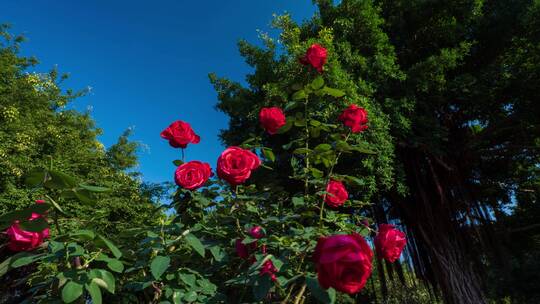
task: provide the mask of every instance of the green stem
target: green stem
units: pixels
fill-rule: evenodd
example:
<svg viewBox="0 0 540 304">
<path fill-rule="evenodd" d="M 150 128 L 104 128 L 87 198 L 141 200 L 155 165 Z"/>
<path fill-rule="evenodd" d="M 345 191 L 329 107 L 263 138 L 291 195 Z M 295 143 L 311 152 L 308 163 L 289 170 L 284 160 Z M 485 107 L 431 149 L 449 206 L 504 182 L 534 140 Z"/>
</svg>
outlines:
<svg viewBox="0 0 540 304">
<path fill-rule="evenodd" d="M 185 162 L 185 150 L 183 147 L 181 150 L 182 158 L 182 162 Z"/>
<path fill-rule="evenodd" d="M 306 152 L 309 151 L 309 127 L 308 102 L 308 98 L 306 97 L 304 104 L 305 129 L 305 137 L 306 135 L 305 146 L 306 151 L 305 162 L 306 166 L 305 171 L 305 194 L 304 192 L 305 199 L 307 198 L 309 190 L 309 168 L 310 164 L 309 159 L 309 154 Z"/>
<path fill-rule="evenodd" d="M 336 166 L 341 155 L 342 155 L 342 151 L 340 151 L 336 156 L 336 157 L 330 168 L 327 178 L 326 185 L 329 183 L 333 174 L 334 167 Z M 323 229 L 323 215 L 326 197 L 327 197 L 327 193 L 325 192 L 323 196 L 323 199 L 321 203 L 319 218 L 319 227 Z M 345 139 L 346 144 L 351 134 L 351 131 L 349 131 Z"/>
</svg>

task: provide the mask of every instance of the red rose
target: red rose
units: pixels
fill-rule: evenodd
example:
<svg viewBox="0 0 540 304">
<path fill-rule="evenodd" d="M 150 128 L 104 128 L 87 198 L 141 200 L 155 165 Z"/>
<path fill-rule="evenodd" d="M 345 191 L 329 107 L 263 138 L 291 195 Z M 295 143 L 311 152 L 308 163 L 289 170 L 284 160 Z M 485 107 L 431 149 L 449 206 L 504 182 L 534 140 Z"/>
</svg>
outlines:
<svg viewBox="0 0 540 304">
<path fill-rule="evenodd" d="M 274 263 L 270 260 L 267 260 L 261 267 L 259 271 L 259 275 L 264 276 L 262 275 L 268 274 L 270 277 L 272 281 L 276 281 L 277 278 L 275 274 L 278 270 L 277 269 L 273 264 Z"/>
<path fill-rule="evenodd" d="M 327 193 L 325 198 L 325 202 L 331 207 L 335 208 L 340 206 L 344 204 L 344 203 L 348 198 L 348 193 L 345 187 L 342 182 L 335 180 L 330 180 L 325 191 L 329 193 Z"/>
<path fill-rule="evenodd" d="M 209 164 L 198 161 L 191 161 L 181 165 L 176 169 L 175 174 L 175 181 L 177 185 L 181 187 L 189 190 L 193 190 L 198 188 L 202 186 L 213 174 Z"/>
<path fill-rule="evenodd" d="M 253 226 L 249 231 L 250 236 L 253 238 L 259 239 L 263 237 L 264 237 L 264 235 L 263 230 L 261 226 Z"/>
<path fill-rule="evenodd" d="M 324 64 L 326 63 L 327 57 L 327 50 L 319 44 L 312 44 L 308 49 L 304 57 L 300 59 L 300 62 L 305 65 L 309 64 L 315 68 L 320 73 L 322 73 Z"/>
<path fill-rule="evenodd" d="M 378 233 L 374 240 L 375 247 L 379 258 L 383 258 L 392 263 L 396 261 L 399 257 L 406 244 L 406 238 L 404 233 L 396 229 L 394 229 L 394 225 L 386 224 L 380 224 Z"/>
<path fill-rule="evenodd" d="M 346 126 L 350 128 L 353 133 L 358 133 L 363 131 L 368 128 L 367 123 L 368 123 L 367 112 L 364 108 L 359 107 L 354 104 L 352 104 L 342 112 L 338 119 Z"/>
<path fill-rule="evenodd" d="M 233 146 L 228 148 L 224 151 L 222 153 L 218 159 L 217 166 L 217 172 L 219 177 L 227 181 L 233 186 L 244 183 L 250 176 L 252 171 L 260 166 L 261 162 L 257 155 L 248 150 Z"/>
<path fill-rule="evenodd" d="M 239 257 L 243 259 L 248 259 L 251 255 L 251 254 L 257 250 L 258 246 L 256 241 L 251 243 L 247 244 L 242 243 L 244 239 L 236 239 L 235 246 L 236 252 Z M 266 251 L 266 246 L 263 247 L 264 251 Z M 254 256 L 251 261 L 254 262 Z"/>
<path fill-rule="evenodd" d="M 200 142 L 200 137 L 194 132 L 189 123 L 181 121 L 175 121 L 164 130 L 161 133 L 161 137 L 168 140 L 170 145 L 175 148 L 186 148 L 187 144 L 191 143 L 196 144 Z"/>
<path fill-rule="evenodd" d="M 272 135 L 278 132 L 279 129 L 286 124 L 286 118 L 282 110 L 278 107 L 271 107 L 269 108 L 262 108 L 259 114 L 259 118 L 261 126 L 270 134 Z"/>
<path fill-rule="evenodd" d="M 358 293 L 365 285 L 372 271 L 372 263 L 373 253 L 364 238 L 358 234 L 354 233 L 349 235 L 337 235 L 319 238 L 314 255 L 319 283 L 324 288 L 332 287 L 339 291 L 350 294 Z"/>
<path fill-rule="evenodd" d="M 40 232 L 32 232 L 23 230 L 20 228 L 19 221 L 15 221 L 6 231 L 6 233 L 9 239 L 8 248 L 13 251 L 29 251 L 34 249 L 38 247 L 42 244 L 45 239 L 49 237 L 49 228 L 46 228 Z M 43 215 L 36 213 L 32 213 L 29 219 L 31 221 L 43 217 Z M 45 202 L 42 200 L 37 200 L 36 203 L 41 204 Z"/>
</svg>

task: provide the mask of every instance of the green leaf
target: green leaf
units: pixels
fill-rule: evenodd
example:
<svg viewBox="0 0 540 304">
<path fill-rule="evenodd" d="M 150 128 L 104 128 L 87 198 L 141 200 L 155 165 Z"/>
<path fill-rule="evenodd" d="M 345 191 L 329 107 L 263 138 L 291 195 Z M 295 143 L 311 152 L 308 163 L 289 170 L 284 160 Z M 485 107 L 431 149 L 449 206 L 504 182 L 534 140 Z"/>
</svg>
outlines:
<svg viewBox="0 0 540 304">
<path fill-rule="evenodd" d="M 293 205 L 295 206 L 299 206 L 304 205 L 304 198 L 302 197 L 293 197 L 292 200 Z"/>
<path fill-rule="evenodd" d="M 93 186 L 85 184 L 79 184 L 79 187 L 89 191 L 92 192 L 102 193 L 103 192 L 109 192 L 112 190 L 110 189 L 105 187 Z"/>
<path fill-rule="evenodd" d="M 92 280 L 91 281 L 110 292 L 110 293 L 114 294 L 115 290 L 115 279 L 113 275 L 109 272 L 103 269 L 93 269 L 88 273 L 88 277 Z"/>
<path fill-rule="evenodd" d="M 198 253 L 203 257 L 205 256 L 205 250 L 204 246 L 198 238 L 194 235 L 190 233 L 185 236 L 185 238 L 187 243 Z"/>
<path fill-rule="evenodd" d="M 298 148 L 293 151 L 293 154 L 309 154 L 311 150 L 306 148 Z"/>
<path fill-rule="evenodd" d="M 184 294 L 181 292 L 177 290 L 176 289 L 173 293 L 172 298 L 174 304 L 180 304 L 182 303 L 181 300 Z"/>
<path fill-rule="evenodd" d="M 190 274 L 180 273 L 179 276 L 182 281 L 186 284 L 191 287 L 195 286 L 196 281 L 196 277 L 194 274 Z"/>
<path fill-rule="evenodd" d="M 116 259 L 110 259 L 107 261 L 107 265 L 109 269 L 113 271 L 118 273 L 122 273 L 124 270 L 124 266 L 122 262 Z"/>
<path fill-rule="evenodd" d="M 32 171 L 31 171 L 26 175 L 25 179 L 25 183 L 28 187 L 33 188 L 45 183 L 46 171 L 42 169 L 37 169 Z"/>
<path fill-rule="evenodd" d="M 66 214 L 59 204 L 49 196 L 47 194 L 46 196 L 52 204 L 57 210 L 63 214 Z"/>
<path fill-rule="evenodd" d="M 221 262 L 223 259 L 225 254 L 224 254 L 219 246 L 212 246 L 210 249 L 210 251 L 214 258 L 217 262 Z"/>
<path fill-rule="evenodd" d="M 101 304 L 102 302 L 102 296 L 100 288 L 96 283 L 92 282 L 89 284 L 85 284 L 85 287 L 88 292 L 89 293 L 92 300 L 92 304 Z"/>
<path fill-rule="evenodd" d="M 81 229 L 79 230 L 78 230 L 69 234 L 72 237 L 81 240 L 92 240 L 94 239 L 96 234 L 95 235 L 94 231 L 85 229 Z"/>
<path fill-rule="evenodd" d="M 157 280 L 159 280 L 162 275 L 170 265 L 170 257 L 166 256 L 156 256 L 152 261 L 150 266 L 153 277 Z"/>
<path fill-rule="evenodd" d="M 317 145 L 314 149 L 318 152 L 323 152 L 331 150 L 332 146 L 328 144 L 322 143 L 324 144 L 321 144 Z"/>
<path fill-rule="evenodd" d="M 92 192 L 89 191 L 85 189 L 79 188 L 77 188 L 72 191 L 75 197 L 81 201 L 82 202 L 87 204 L 91 204 L 95 203 L 95 199 Z"/>
<path fill-rule="evenodd" d="M 272 283 L 270 278 L 269 275 L 264 275 L 262 276 L 258 276 L 253 287 L 253 293 L 256 301 L 260 301 L 265 298 L 268 293 L 268 292 L 272 286 Z"/>
<path fill-rule="evenodd" d="M 23 254 L 18 254 L 12 257 L 11 262 L 9 266 L 12 268 L 16 268 L 24 266 L 32 263 L 45 257 L 47 255 L 45 254 L 35 254 L 25 253 Z"/>
<path fill-rule="evenodd" d="M 118 259 L 122 257 L 122 254 L 120 250 L 109 240 L 103 236 L 102 235 L 98 235 L 98 236 L 109 249 L 114 256 Z"/>
<path fill-rule="evenodd" d="M 179 166 L 183 164 L 184 162 L 181 160 L 175 160 L 174 159 L 173 164 L 178 167 Z"/>
<path fill-rule="evenodd" d="M 276 161 L 275 160 L 275 156 L 272 150 L 268 148 L 263 148 L 262 150 L 263 154 L 265 157 L 266 158 L 272 162 Z"/>
<path fill-rule="evenodd" d="M 328 87 L 325 86 L 325 87 L 321 89 L 322 93 L 335 97 L 341 97 L 345 95 L 346 94 L 342 91 L 341 90 Z"/>
<path fill-rule="evenodd" d="M 325 82 L 322 76 L 318 76 L 312 81 L 310 85 L 313 90 L 317 90 L 323 87 Z"/>
<path fill-rule="evenodd" d="M 188 302 L 195 302 L 193 301 L 197 300 L 197 296 L 198 296 L 196 292 L 194 291 L 190 291 L 184 295 L 183 299 Z"/>
<path fill-rule="evenodd" d="M 80 284 L 73 281 L 70 281 L 63 287 L 62 292 L 62 300 L 66 303 L 70 303 L 74 301 L 79 298 L 82 294 L 83 290 L 83 286 Z"/>
<path fill-rule="evenodd" d="M 295 92 L 292 97 L 293 100 L 304 100 L 307 96 L 306 92 L 304 91 L 306 90 L 300 90 L 296 92 Z"/>
<path fill-rule="evenodd" d="M 62 172 L 54 170 L 49 170 L 48 175 L 52 178 L 44 183 L 45 187 L 53 189 L 66 189 L 73 188 L 77 186 L 77 182 L 75 178 Z"/>
<path fill-rule="evenodd" d="M 22 230 L 32 232 L 41 232 L 45 229 L 48 228 L 48 224 L 45 218 L 41 217 L 30 220 L 26 220 L 20 221 L 19 225 Z"/>
<path fill-rule="evenodd" d="M 361 153 L 366 154 L 377 154 L 377 153 L 367 148 L 359 146 L 351 146 L 350 149 L 351 150 Z"/>
<path fill-rule="evenodd" d="M 330 288 L 326 290 L 321 287 L 317 279 L 312 277 L 306 277 L 306 283 L 313 296 L 320 302 L 324 304 L 331 304 L 335 302 L 335 292 L 336 291 L 331 288 Z M 333 293 L 333 296 L 330 295 Z"/>
</svg>

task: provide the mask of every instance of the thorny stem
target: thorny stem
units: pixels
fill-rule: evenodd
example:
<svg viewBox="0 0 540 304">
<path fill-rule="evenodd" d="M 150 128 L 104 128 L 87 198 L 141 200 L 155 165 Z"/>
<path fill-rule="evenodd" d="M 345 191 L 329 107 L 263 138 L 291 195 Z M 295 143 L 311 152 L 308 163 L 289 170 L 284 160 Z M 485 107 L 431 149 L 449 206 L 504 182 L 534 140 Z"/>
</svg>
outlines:
<svg viewBox="0 0 540 304">
<path fill-rule="evenodd" d="M 327 178 L 326 185 L 329 183 L 333 174 L 334 167 L 336 166 L 340 157 L 342 153 L 342 151 L 340 151 L 336 156 L 336 157 L 330 168 Z M 326 191 L 325 190 L 321 204 L 319 218 L 319 225 L 321 229 L 323 226 L 323 214 L 325 203 L 325 202 L 327 195 Z M 346 144 L 351 134 L 351 131 L 349 131 L 345 138 L 345 142 Z"/>
</svg>

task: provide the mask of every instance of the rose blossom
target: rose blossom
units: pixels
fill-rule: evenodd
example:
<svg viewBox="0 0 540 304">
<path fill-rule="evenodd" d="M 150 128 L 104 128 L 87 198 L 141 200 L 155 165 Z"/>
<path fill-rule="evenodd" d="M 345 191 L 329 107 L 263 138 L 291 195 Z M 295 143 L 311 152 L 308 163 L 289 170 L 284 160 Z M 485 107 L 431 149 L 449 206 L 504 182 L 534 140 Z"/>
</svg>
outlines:
<svg viewBox="0 0 540 304">
<path fill-rule="evenodd" d="M 177 185 L 184 188 L 189 190 L 193 190 L 198 188 L 202 186 L 213 174 L 209 164 L 198 161 L 191 161 L 181 165 L 176 169 L 175 174 L 175 181 Z"/>
<path fill-rule="evenodd" d="M 369 127 L 367 125 L 368 121 L 367 112 L 364 108 L 356 106 L 355 104 L 352 104 L 342 112 L 338 119 L 346 126 L 350 128 L 353 133 L 358 133 L 364 131 Z"/>
<path fill-rule="evenodd" d="M 257 155 L 248 150 L 233 146 L 228 148 L 224 151 L 222 153 L 218 159 L 217 166 L 217 172 L 219 177 L 225 180 L 234 186 L 244 183 L 251 175 L 252 171 L 260 166 L 261 162 Z"/>
<path fill-rule="evenodd" d="M 322 73 L 324 64 L 326 63 L 327 57 L 327 50 L 319 44 L 312 44 L 306 52 L 305 56 L 300 59 L 300 63 L 313 66 L 319 73 Z"/>
<path fill-rule="evenodd" d="M 264 237 L 264 235 L 263 230 L 261 226 L 254 226 L 249 230 L 249 234 L 252 238 L 259 239 L 263 237 Z"/>
<path fill-rule="evenodd" d="M 372 271 L 372 263 L 373 253 L 364 238 L 358 234 L 354 233 L 349 235 L 336 235 L 319 238 L 314 255 L 319 283 L 324 288 L 332 287 L 339 291 L 350 294 L 358 293 L 365 285 Z"/>
<path fill-rule="evenodd" d="M 160 134 L 162 138 L 167 139 L 172 147 L 179 148 L 185 148 L 190 143 L 196 144 L 200 142 L 200 137 L 194 132 L 189 123 L 181 121 L 175 121 L 164 130 Z"/>
<path fill-rule="evenodd" d="M 262 275 L 268 274 L 270 277 L 272 281 L 276 281 L 277 278 L 275 274 L 278 271 L 271 260 L 267 260 L 261 267 L 259 271 L 259 275 L 264 276 Z"/>
<path fill-rule="evenodd" d="M 30 251 L 38 247 L 43 243 L 44 239 L 49 238 L 49 228 L 46 228 L 40 232 L 34 232 L 26 231 L 20 228 L 19 221 L 15 221 L 6 231 L 6 233 L 9 239 L 8 248 L 13 251 Z M 43 215 L 36 213 L 32 213 L 29 219 L 31 221 L 43 217 Z M 36 204 L 41 204 L 45 201 L 41 200 L 36 200 Z"/>
<path fill-rule="evenodd" d="M 380 224 L 378 233 L 375 238 L 374 242 L 377 254 L 379 258 L 383 258 L 392 263 L 396 261 L 399 257 L 406 244 L 406 238 L 404 233 L 394 228 L 394 225 L 388 224 Z"/>
<path fill-rule="evenodd" d="M 259 113 L 259 120 L 261 125 L 268 133 L 272 135 L 278 132 L 278 130 L 286 124 L 286 118 L 282 110 L 278 107 L 271 107 L 269 108 L 262 108 Z"/>
<path fill-rule="evenodd" d="M 348 198 L 348 193 L 345 187 L 341 181 L 334 180 L 330 180 L 325 191 L 329 193 L 327 193 L 325 198 L 325 202 L 331 207 L 335 208 L 340 206 L 344 204 L 344 203 Z"/>
</svg>

